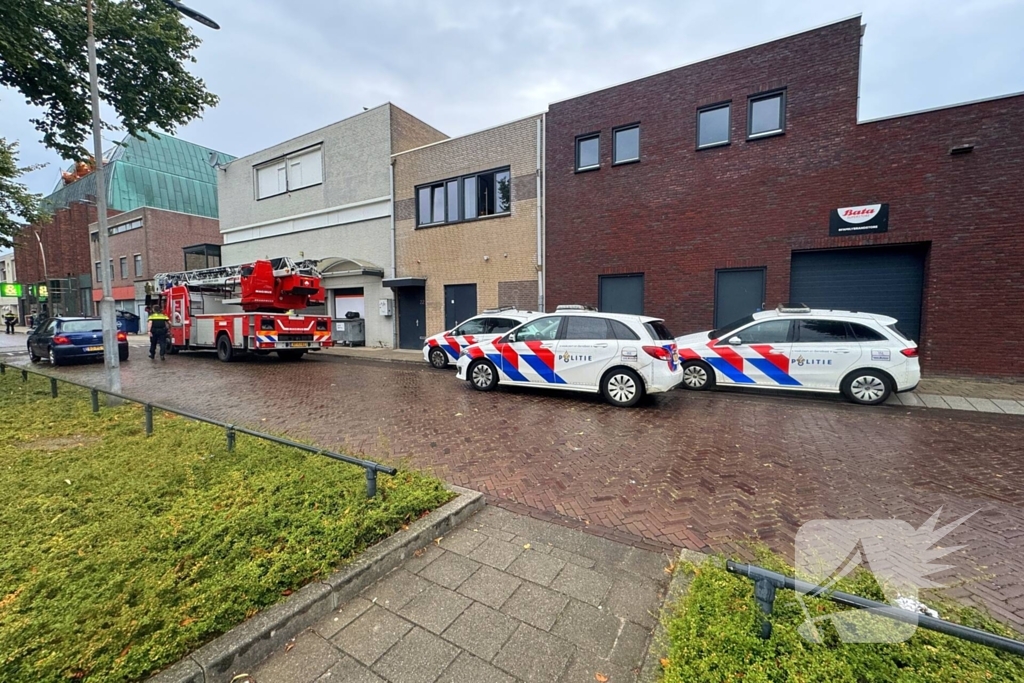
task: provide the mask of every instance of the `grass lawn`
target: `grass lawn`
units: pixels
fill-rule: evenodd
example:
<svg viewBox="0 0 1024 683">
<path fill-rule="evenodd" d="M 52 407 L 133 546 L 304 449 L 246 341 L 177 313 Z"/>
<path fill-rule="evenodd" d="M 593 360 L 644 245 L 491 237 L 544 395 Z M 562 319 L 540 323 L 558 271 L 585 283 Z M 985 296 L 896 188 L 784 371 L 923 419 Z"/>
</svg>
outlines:
<svg viewBox="0 0 1024 683">
<path fill-rule="evenodd" d="M 145 437 L 142 407 L 129 405 L 92 415 L 88 393 L 62 384 L 60 399 L 50 399 L 48 380 L 33 377 L 24 385 L 18 372 L 10 371 L 0 378 L 0 680 L 4 683 L 43 683 L 72 680 L 122 682 L 141 680 L 316 578 L 326 576 L 352 556 L 452 497 L 440 481 L 410 471 L 379 478 L 378 497 L 366 500 L 364 469 L 241 436 L 233 453 L 227 452 L 223 430 L 167 415 L 155 415 L 155 436 Z"/>
<path fill-rule="evenodd" d="M 919 628 L 907 642 L 892 644 L 843 644 L 831 625 L 821 629 L 825 641 L 818 645 L 803 640 L 796 630 L 806 619 L 793 591 L 778 590 L 774 608 L 772 637 L 766 641 L 757 637 L 761 615 L 753 597 L 753 581 L 726 572 L 723 561 L 710 560 L 698 568 L 688 564 L 678 569 L 694 575 L 687 595 L 681 601 L 668 625 L 670 653 L 662 662 L 664 683 L 693 683 L 739 681 L 746 683 L 984 683 L 1024 681 L 1024 658 Z M 1020 636 L 970 608 L 929 601 L 944 619 L 1014 638 Z M 884 602 L 883 594 L 871 575 L 864 571 L 839 582 L 837 589 Z M 805 598 L 808 610 L 814 617 L 845 609 L 828 601 Z M 757 564 L 792 576 L 792 569 L 778 558 L 762 551 Z"/>
</svg>

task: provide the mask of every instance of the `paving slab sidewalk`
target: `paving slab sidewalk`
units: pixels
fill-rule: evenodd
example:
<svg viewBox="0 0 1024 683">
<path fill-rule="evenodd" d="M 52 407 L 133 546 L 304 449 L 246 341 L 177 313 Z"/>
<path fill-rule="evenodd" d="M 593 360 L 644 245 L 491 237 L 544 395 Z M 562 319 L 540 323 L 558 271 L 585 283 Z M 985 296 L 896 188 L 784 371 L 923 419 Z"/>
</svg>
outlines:
<svg viewBox="0 0 1024 683">
<path fill-rule="evenodd" d="M 265 661 L 251 676 L 252 683 L 551 683 L 636 682 L 670 578 L 666 570 L 671 556 L 639 549 L 489 505 L 441 540 L 430 545 Z"/>
</svg>

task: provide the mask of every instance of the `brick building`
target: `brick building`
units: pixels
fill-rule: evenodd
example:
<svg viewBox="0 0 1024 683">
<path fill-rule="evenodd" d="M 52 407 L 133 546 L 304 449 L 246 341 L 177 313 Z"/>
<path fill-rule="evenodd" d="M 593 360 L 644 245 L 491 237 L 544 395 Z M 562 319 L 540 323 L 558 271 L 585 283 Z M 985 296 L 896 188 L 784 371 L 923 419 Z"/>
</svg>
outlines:
<svg viewBox="0 0 1024 683">
<path fill-rule="evenodd" d="M 540 203 L 542 114 L 393 155 L 395 218 L 396 278 L 384 282 L 396 291 L 399 347 L 421 349 L 425 337 L 450 328 L 485 309 L 506 306 L 537 310 L 540 299 L 539 276 L 541 225 Z"/>
<path fill-rule="evenodd" d="M 53 216 L 47 223 L 25 227 L 15 242 L 15 257 L 19 278 L 25 293 L 21 305 L 23 314 L 46 311 L 56 314 L 90 315 L 96 312 L 92 302 L 98 301 L 100 286 L 93 292 L 96 258 L 92 254 L 91 235 L 96 218 L 96 172 L 89 172 L 83 176 L 62 181 L 41 203 Z M 149 207 L 171 213 L 203 217 L 216 223 L 218 204 L 215 166 L 233 160 L 231 156 L 166 135 L 152 135 L 139 140 L 128 135 L 104 158 L 103 169 L 107 193 L 108 215 L 111 225 L 122 225 L 119 214 Z M 165 235 L 159 248 L 178 251 L 175 268 L 181 268 L 181 247 L 211 239 L 219 244 L 219 234 L 211 238 L 205 229 L 194 235 L 174 233 L 174 243 Z M 128 310 L 137 311 L 137 301 L 127 298 L 119 303 Z M 113 241 L 111 256 L 116 260 L 122 254 L 114 251 Z M 205 221 L 187 223 L 205 226 Z M 170 219 L 162 224 L 178 224 Z M 150 243 L 156 241 L 150 232 Z"/>
<path fill-rule="evenodd" d="M 1009 376 L 1024 374 L 1024 359 L 1017 349 L 1024 326 L 1019 315 L 1024 296 L 1024 247 L 1016 235 L 1024 217 L 1024 195 L 1015 182 L 1024 163 L 1024 96 L 1016 95 L 860 123 L 857 114 L 862 25 L 858 17 L 550 105 L 547 116 L 546 163 L 547 304 L 592 303 L 609 310 L 638 311 L 664 317 L 677 335 L 708 328 L 790 299 L 818 307 L 849 308 L 893 315 L 921 345 L 924 370 L 931 373 Z M 978 345 L 978 319 L 1005 328 Z"/>
<path fill-rule="evenodd" d="M 443 139 L 447 136 L 391 103 L 386 103 L 238 159 L 226 167 L 219 178 L 221 232 L 224 240 L 223 262 L 237 265 L 256 258 L 288 257 L 319 260 L 327 297 L 325 311 L 313 311 L 341 317 L 352 310 L 365 320 L 365 343 L 371 346 L 393 346 L 394 330 L 390 290 L 382 286 L 383 277 L 394 274 L 390 161 L 392 154 Z"/>
<path fill-rule="evenodd" d="M 89 226 L 91 271 L 94 284 L 92 291 L 92 302 L 99 302 L 102 296 L 102 278 L 110 275 L 116 310 L 132 312 L 141 317 L 145 328 L 146 284 L 152 282 L 156 274 L 184 270 L 185 266 L 183 247 L 198 245 L 214 245 L 218 254 L 221 238 L 218 219 L 147 207 L 142 207 L 110 218 L 108 223 L 110 259 L 105 273 L 100 264 L 98 236 L 98 224 L 94 222 Z"/>
</svg>

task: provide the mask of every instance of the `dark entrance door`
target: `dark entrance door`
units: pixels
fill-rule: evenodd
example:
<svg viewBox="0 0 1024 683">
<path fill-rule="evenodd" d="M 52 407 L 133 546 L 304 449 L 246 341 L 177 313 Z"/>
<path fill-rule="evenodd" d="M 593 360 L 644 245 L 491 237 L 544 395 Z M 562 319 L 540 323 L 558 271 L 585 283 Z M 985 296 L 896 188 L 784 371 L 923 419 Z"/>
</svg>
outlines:
<svg viewBox="0 0 1024 683">
<path fill-rule="evenodd" d="M 421 349 L 426 336 L 425 313 L 425 287 L 402 287 L 397 290 L 397 296 L 399 327 L 399 349 Z"/>
<path fill-rule="evenodd" d="M 449 330 L 477 314 L 477 297 L 476 284 L 462 284 L 460 285 L 445 285 L 445 329 Z"/>
<path fill-rule="evenodd" d="M 715 320 L 714 325 L 716 329 L 729 324 L 762 309 L 764 305 L 765 289 L 765 268 L 750 268 L 748 269 L 725 269 L 716 271 L 715 296 Z"/>
<path fill-rule="evenodd" d="M 916 341 L 920 341 L 921 313 L 924 284 L 926 244 L 798 252 L 792 253 L 790 301 L 804 303 L 813 308 L 848 310 L 886 315 L 897 319 L 897 327 L 903 334 Z"/>
</svg>

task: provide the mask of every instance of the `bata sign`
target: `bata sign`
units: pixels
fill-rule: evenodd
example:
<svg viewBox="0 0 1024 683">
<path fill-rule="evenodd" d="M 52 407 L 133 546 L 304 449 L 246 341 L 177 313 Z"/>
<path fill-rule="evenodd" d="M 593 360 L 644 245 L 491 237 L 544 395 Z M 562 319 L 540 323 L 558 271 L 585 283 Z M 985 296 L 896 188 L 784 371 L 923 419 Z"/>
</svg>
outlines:
<svg viewBox="0 0 1024 683">
<path fill-rule="evenodd" d="M 840 208 L 832 211 L 830 217 L 830 235 L 837 236 L 867 233 L 874 233 L 887 232 L 889 204 L 874 204 L 870 205 Z"/>
</svg>

